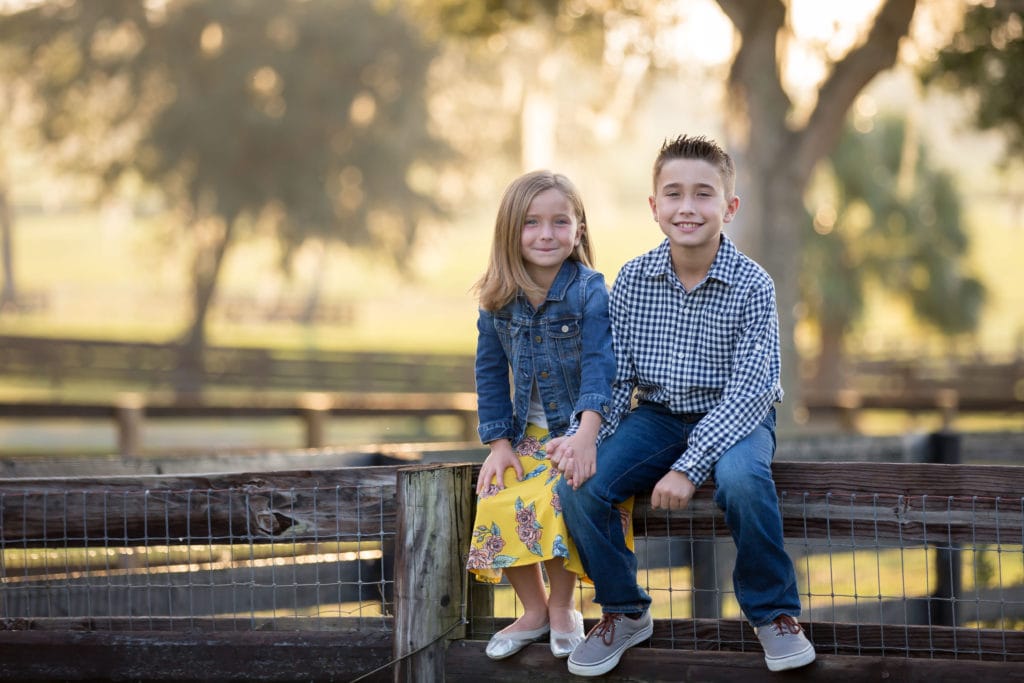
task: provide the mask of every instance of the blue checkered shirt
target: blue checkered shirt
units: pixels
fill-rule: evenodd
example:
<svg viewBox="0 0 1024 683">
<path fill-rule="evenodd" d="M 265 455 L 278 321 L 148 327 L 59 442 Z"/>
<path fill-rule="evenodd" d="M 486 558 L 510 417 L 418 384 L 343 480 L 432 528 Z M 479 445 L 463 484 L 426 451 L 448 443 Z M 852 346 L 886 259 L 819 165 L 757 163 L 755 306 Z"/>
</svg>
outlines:
<svg viewBox="0 0 1024 683">
<path fill-rule="evenodd" d="M 723 234 L 719 251 L 705 279 L 690 291 L 686 291 L 673 271 L 668 241 L 625 264 L 617 276 L 609 301 L 617 371 L 613 388 L 611 417 L 602 424 L 599 441 L 611 434 L 630 408 L 634 390 L 638 399 L 664 405 L 674 413 L 707 413 L 692 431 L 688 444 L 671 469 L 684 473 L 696 487 L 708 478 L 719 457 L 756 427 L 764 419 L 775 402 L 782 400 L 778 319 L 773 281 L 762 267 L 738 251 L 732 241 Z"/>
</svg>

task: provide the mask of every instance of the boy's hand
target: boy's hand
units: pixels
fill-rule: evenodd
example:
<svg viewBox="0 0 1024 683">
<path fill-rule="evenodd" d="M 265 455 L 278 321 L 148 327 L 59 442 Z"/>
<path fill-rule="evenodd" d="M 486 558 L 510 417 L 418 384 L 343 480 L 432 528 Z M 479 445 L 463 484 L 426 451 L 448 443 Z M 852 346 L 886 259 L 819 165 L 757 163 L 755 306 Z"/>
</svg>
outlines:
<svg viewBox="0 0 1024 683">
<path fill-rule="evenodd" d="M 476 489 L 477 495 L 481 494 L 491 483 L 493 479 L 496 486 L 500 489 L 505 489 L 504 477 L 506 470 L 511 467 L 516 472 L 516 481 L 521 481 L 524 474 L 522 466 L 518 457 L 512 448 L 511 443 L 506 439 L 500 439 L 489 444 L 491 449 L 481 468 Z"/>
<path fill-rule="evenodd" d="M 651 495 L 651 502 L 652 508 L 660 508 L 670 510 L 681 510 L 687 508 L 697 488 L 690 481 L 686 475 L 671 469 L 655 486 Z"/>
<path fill-rule="evenodd" d="M 577 434 L 567 438 L 560 448 L 566 455 L 562 462 L 563 466 L 562 470 L 573 489 L 577 489 L 596 472 L 596 445 L 595 440 L 587 435 L 582 435 Z"/>
</svg>

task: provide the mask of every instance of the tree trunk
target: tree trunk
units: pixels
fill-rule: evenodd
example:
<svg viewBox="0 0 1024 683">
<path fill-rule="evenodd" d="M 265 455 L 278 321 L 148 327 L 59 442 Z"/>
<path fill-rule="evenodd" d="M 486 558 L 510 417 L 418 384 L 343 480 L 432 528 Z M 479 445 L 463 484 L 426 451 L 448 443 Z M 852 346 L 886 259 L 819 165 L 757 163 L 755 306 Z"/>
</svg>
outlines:
<svg viewBox="0 0 1024 683">
<path fill-rule="evenodd" d="M 222 219 L 205 219 L 205 225 L 195 224 L 192 229 L 199 233 L 192 271 L 192 320 L 183 340 L 179 354 L 178 377 L 174 390 L 181 396 L 194 396 L 202 390 L 204 370 L 203 353 L 206 342 L 206 320 L 224 258 L 232 237 L 234 217 L 230 216 Z"/>
<path fill-rule="evenodd" d="M 3 288 L 0 294 L 0 312 L 17 306 L 18 300 L 15 277 L 13 251 L 13 222 L 9 199 L 9 191 L 6 182 L 0 181 L 0 248 L 3 272 Z"/>
<path fill-rule="evenodd" d="M 848 111 L 856 97 L 873 77 L 895 64 L 899 42 L 908 33 L 917 0 L 885 0 L 865 41 L 836 63 L 818 93 L 817 102 L 806 122 L 799 128 L 789 120 L 791 102 L 781 83 L 777 51 L 779 32 L 786 30 L 786 6 L 777 0 L 717 0 L 742 37 L 741 46 L 729 73 L 727 121 L 729 146 L 735 153 L 739 165 L 738 192 L 741 196 L 741 209 L 734 229 L 741 249 L 764 266 L 775 281 L 779 312 L 785 404 L 779 415 L 780 427 L 794 424 L 794 413 L 803 403 L 798 369 L 799 361 L 794 335 L 799 300 L 798 267 L 801 244 L 800 224 L 805 218 L 803 194 L 815 165 L 836 146 Z"/>
</svg>

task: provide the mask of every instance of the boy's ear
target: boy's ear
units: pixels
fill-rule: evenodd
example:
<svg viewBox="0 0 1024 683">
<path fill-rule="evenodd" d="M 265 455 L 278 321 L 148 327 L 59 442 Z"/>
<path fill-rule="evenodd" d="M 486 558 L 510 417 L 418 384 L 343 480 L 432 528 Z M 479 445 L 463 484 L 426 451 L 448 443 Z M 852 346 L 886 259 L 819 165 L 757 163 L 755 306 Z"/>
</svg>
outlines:
<svg viewBox="0 0 1024 683">
<path fill-rule="evenodd" d="M 731 200 L 727 203 L 725 212 L 723 218 L 723 222 L 731 222 L 739 208 L 740 200 L 738 196 L 734 195 Z"/>
<path fill-rule="evenodd" d="M 657 223 L 658 218 L 657 213 L 657 207 L 656 200 L 654 195 L 650 195 L 648 199 L 650 208 L 654 219 Z"/>
</svg>

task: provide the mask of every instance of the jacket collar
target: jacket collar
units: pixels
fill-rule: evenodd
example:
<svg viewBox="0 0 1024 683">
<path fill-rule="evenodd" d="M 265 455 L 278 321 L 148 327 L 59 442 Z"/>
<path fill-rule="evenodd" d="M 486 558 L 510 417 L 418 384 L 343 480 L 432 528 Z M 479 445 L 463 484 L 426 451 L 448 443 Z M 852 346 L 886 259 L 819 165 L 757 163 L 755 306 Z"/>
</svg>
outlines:
<svg viewBox="0 0 1024 683">
<path fill-rule="evenodd" d="M 576 260 L 566 259 L 561 266 L 547 293 L 546 301 L 560 301 L 564 299 L 570 286 L 578 275 L 580 264 Z M 517 296 L 525 300 L 525 294 L 520 290 Z"/>
</svg>

